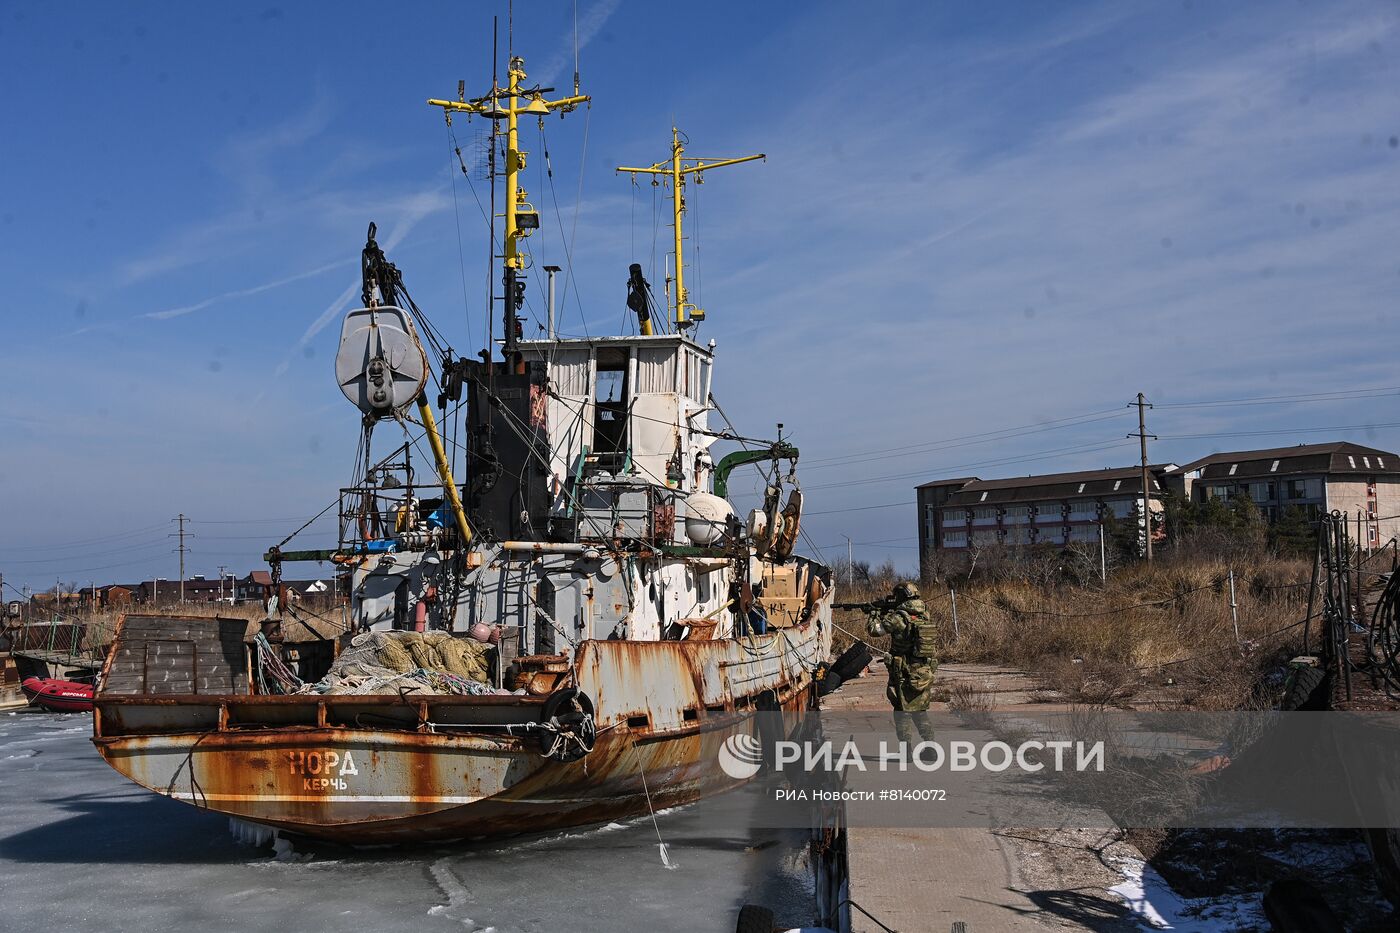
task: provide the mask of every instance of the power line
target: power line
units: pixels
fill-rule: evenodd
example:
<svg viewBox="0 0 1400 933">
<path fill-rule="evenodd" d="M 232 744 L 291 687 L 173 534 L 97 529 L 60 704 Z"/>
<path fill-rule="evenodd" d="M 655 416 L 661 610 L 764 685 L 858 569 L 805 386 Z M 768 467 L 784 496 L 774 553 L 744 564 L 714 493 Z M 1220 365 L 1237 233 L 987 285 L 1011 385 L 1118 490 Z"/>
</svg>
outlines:
<svg viewBox="0 0 1400 933">
<path fill-rule="evenodd" d="M 948 466 L 925 468 L 916 471 L 857 480 L 816 485 L 807 487 L 811 489 L 840 488 L 886 482 L 919 477 L 934 472 L 948 472 L 982 466 L 994 466 L 1048 459 L 1068 453 L 1086 453 L 1122 447 L 1121 439 L 1107 442 L 1100 441 L 1085 445 L 1079 445 L 1048 450 L 1033 455 L 977 461 Z"/>
<path fill-rule="evenodd" d="M 828 468 L 855 461 L 864 462 L 892 459 L 951 449 L 1009 440 L 1050 431 L 1057 431 L 1082 425 L 1091 424 L 1122 418 L 1127 413 L 1117 409 L 1113 414 L 1026 430 L 1009 429 L 1006 433 L 957 442 L 931 442 L 923 447 L 873 457 L 857 454 L 841 457 L 824 458 L 815 467 L 809 462 L 804 462 L 804 468 L 808 470 Z"/>
<path fill-rule="evenodd" d="M 114 549 L 103 549 L 98 551 L 88 553 L 70 554 L 55 557 L 13 560 L 9 559 L 4 560 L 6 565 L 12 565 L 53 564 L 74 561 L 87 560 L 114 554 Z M 168 547 L 168 542 L 164 539 L 146 544 L 122 546 L 120 553 L 130 553 L 134 551 L 147 551 L 158 548 L 163 549 Z"/>
<path fill-rule="evenodd" d="M 306 515 L 275 518 L 264 518 L 229 520 L 204 520 L 188 519 L 193 524 L 254 524 L 300 522 L 308 520 Z"/>
<path fill-rule="evenodd" d="M 1201 438 L 1263 436 L 1357 430 L 1368 430 L 1400 427 L 1400 422 L 1379 423 L 1356 425 L 1337 425 L 1300 428 L 1290 428 L 1275 430 L 1247 431 L 1164 435 L 1159 439 L 1196 439 Z"/>
<path fill-rule="evenodd" d="M 1333 392 L 1305 393 L 1294 395 L 1249 397 L 1236 399 L 1214 400 L 1180 403 L 1162 403 L 1158 407 L 1165 409 L 1249 405 L 1285 404 L 1334 401 L 1383 397 L 1400 395 L 1400 386 L 1364 389 L 1338 390 Z"/>
<path fill-rule="evenodd" d="M 27 553 L 35 551 L 68 549 L 106 542 L 126 539 L 151 534 L 168 527 L 167 523 L 163 522 L 146 528 L 137 529 L 86 539 L 82 539 L 61 544 L 37 546 L 31 545 L 15 545 L 0 547 L 0 550 L 21 550 Z"/>
<path fill-rule="evenodd" d="M 964 441 L 979 442 L 974 439 L 985 438 L 989 440 L 1005 439 L 998 435 L 1016 436 L 1020 434 L 1040 433 L 1044 431 L 1119 418 L 1126 414 L 1122 409 L 1114 408 L 1019 426 L 946 438 L 909 445 L 865 451 L 858 455 L 845 455 L 806 459 L 803 468 L 813 469 L 813 464 L 822 464 L 832 461 L 887 459 L 883 457 L 872 457 L 867 454 L 882 454 L 900 451 L 910 451 L 942 445 L 966 446 L 952 442 Z"/>
<path fill-rule="evenodd" d="M 810 516 L 843 513 L 857 511 L 877 510 L 886 508 L 899 507 L 909 508 L 912 503 L 908 500 L 903 500 L 898 502 L 875 505 L 852 507 L 831 510 L 809 511 L 804 510 L 804 514 Z"/>
<path fill-rule="evenodd" d="M 806 470 L 825 468 L 829 464 L 837 464 L 853 460 L 870 461 L 908 455 L 922 451 L 930 451 L 1012 438 L 1115 419 L 1127 414 L 1121 409 L 1107 409 L 1006 428 L 887 448 L 879 448 L 850 455 L 838 455 L 805 459 L 803 465 Z M 1289 395 L 1252 397 L 1179 403 L 1159 403 L 1155 407 L 1163 409 L 1179 409 L 1239 405 L 1267 405 L 1333 401 L 1400 396 L 1400 386 Z M 1316 430 L 1346 430 L 1348 426 L 1320 428 Z M 1203 437 L 1216 435 L 1176 435 L 1180 437 Z M 1388 427 L 1397 425 L 1375 425 L 1371 427 Z M 892 456 L 870 456 L 888 453 Z"/>
</svg>

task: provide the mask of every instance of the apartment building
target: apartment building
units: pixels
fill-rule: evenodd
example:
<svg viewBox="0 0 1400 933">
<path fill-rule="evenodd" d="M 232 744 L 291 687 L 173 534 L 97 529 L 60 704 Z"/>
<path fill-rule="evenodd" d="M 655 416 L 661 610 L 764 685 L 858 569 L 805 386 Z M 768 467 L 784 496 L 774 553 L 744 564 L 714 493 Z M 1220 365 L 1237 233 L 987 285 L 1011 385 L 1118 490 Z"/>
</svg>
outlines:
<svg viewBox="0 0 1400 933">
<path fill-rule="evenodd" d="M 1122 521 L 1135 516 L 1143 498 L 1140 466 L 988 480 L 968 477 L 928 482 L 917 487 L 920 553 L 926 555 L 933 551 L 963 551 L 974 545 L 1026 546 L 1044 544 L 1062 546 L 1076 542 L 1097 542 L 1101 520 L 1107 513 Z M 1174 464 L 1149 466 L 1149 503 L 1154 516 L 1162 515 L 1163 476 Z"/>
<path fill-rule="evenodd" d="M 1332 510 L 1360 517 L 1362 546 L 1375 547 L 1400 533 L 1400 455 L 1348 442 L 1332 442 L 1280 448 L 1219 452 L 1176 468 L 1164 476 L 1167 487 L 1183 498 L 1198 503 L 1214 498 L 1227 500 L 1239 496 L 1249 496 L 1269 522 L 1278 520 L 1290 507 L 1300 507 L 1310 518 Z"/>
</svg>

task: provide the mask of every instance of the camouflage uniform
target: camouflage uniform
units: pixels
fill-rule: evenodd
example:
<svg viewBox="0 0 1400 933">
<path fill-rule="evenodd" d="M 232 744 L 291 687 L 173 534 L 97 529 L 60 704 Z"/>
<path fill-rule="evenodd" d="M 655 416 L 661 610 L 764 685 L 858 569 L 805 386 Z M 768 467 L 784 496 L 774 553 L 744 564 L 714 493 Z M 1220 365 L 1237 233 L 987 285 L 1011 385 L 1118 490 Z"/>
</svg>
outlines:
<svg viewBox="0 0 1400 933">
<path fill-rule="evenodd" d="M 933 741 L 933 732 L 926 715 L 938 663 L 934 647 L 938 642 L 938 633 L 915 586 L 909 582 L 896 585 L 892 598 L 898 607 L 872 615 L 868 627 L 871 636 L 890 635 L 890 656 L 887 660 L 888 676 L 887 696 L 896 714 L 896 726 L 901 740 L 909 742 L 917 741 L 909 727 L 914 724 L 925 741 Z"/>
</svg>

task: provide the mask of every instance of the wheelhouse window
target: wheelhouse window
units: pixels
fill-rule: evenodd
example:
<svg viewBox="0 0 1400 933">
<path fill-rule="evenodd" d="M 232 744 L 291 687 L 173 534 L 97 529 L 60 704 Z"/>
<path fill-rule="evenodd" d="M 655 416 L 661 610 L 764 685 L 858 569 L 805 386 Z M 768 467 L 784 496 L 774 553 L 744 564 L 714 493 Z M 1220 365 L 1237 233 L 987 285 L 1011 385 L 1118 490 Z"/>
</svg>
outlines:
<svg viewBox="0 0 1400 933">
<path fill-rule="evenodd" d="M 614 471 L 622 467 L 628 448 L 627 416 L 629 389 L 627 376 L 628 370 L 628 358 L 626 350 L 606 349 L 598 352 L 595 385 L 594 453 Z"/>
</svg>

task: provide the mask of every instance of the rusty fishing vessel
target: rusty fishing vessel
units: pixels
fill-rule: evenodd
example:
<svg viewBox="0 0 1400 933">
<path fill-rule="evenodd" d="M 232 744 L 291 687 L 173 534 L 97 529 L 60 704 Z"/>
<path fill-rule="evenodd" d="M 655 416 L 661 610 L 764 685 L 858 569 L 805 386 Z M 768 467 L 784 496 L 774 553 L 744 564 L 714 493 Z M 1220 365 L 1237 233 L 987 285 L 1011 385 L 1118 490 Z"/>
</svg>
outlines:
<svg viewBox="0 0 1400 933">
<path fill-rule="evenodd" d="M 802 519 L 796 448 L 781 437 L 757 442 L 712 423 L 715 342 L 700 343 L 696 324 L 705 317 L 686 291 L 681 229 L 686 185 L 710 169 L 761 157 L 704 161 L 686 157 L 683 135 L 674 131 L 669 160 L 622 170 L 668 186 L 673 208 L 674 248 L 662 314 L 638 264 L 630 266 L 627 302 L 637 326 L 628 336 L 564 337 L 555 333 L 552 266 L 548 320 L 537 339 L 524 339 L 525 289 L 535 267 L 526 242 L 541 221 L 521 187 L 520 122 L 589 104 L 580 92 L 550 100 L 551 88 L 527 86 L 523 60 L 510 56 L 507 80 L 479 98 L 428 101 L 446 114 L 488 121 L 495 243 L 504 329 L 477 357 L 459 357 L 408 294 L 403 276 L 377 244 L 373 224 L 362 256 L 363 306 L 345 315 L 335 375 L 364 425 L 355 477 L 337 498 L 340 534 L 334 548 L 270 551 L 269 613 L 264 622 L 129 613 L 119 625 L 95 699 L 94 743 L 112 768 L 154 792 L 276 830 L 363 844 L 523 833 L 639 815 L 742 784 L 716 763 L 725 738 L 757 730 L 758 710 L 798 712 L 814 700 L 814 675 L 830 654 L 833 583 L 830 568 L 794 553 Z M 286 600 L 278 587 L 284 563 L 334 561 L 349 593 L 340 620 L 313 616 Z M 765 470 L 761 505 L 741 517 L 727 498 L 731 471 L 748 464 Z M 413 657 L 384 676 L 391 649 Z M 391 432 L 391 448 L 376 457 L 372 441 Z M 717 442 L 743 447 L 720 457 Z"/>
</svg>

